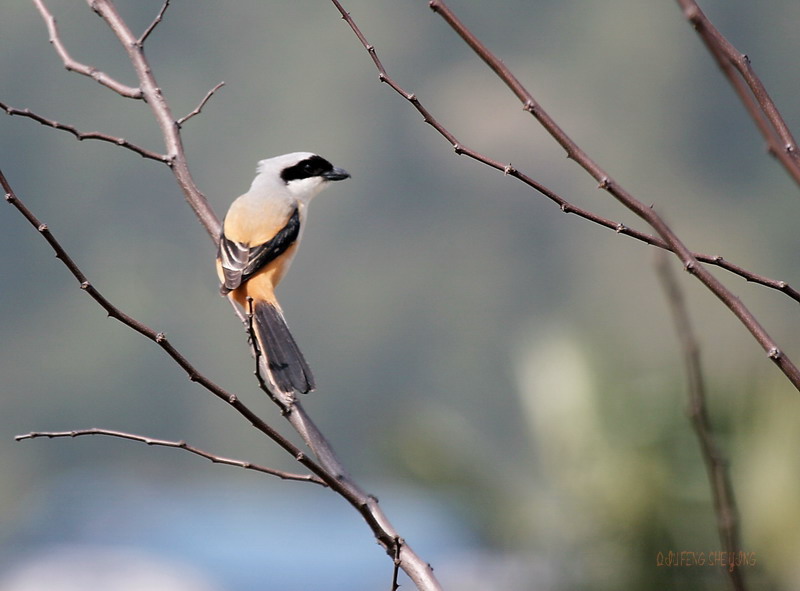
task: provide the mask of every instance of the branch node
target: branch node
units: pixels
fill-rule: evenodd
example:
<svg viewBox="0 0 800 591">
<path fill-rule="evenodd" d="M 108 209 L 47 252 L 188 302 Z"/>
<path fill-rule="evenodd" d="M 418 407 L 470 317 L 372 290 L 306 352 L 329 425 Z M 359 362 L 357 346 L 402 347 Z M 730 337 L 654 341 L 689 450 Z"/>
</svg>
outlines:
<svg viewBox="0 0 800 591">
<path fill-rule="evenodd" d="M 768 353 L 768 357 L 774 361 L 781 359 L 783 355 L 781 350 L 776 347 L 773 347 L 769 349 Z"/>
<path fill-rule="evenodd" d="M 695 262 L 691 260 L 684 262 L 684 270 L 690 273 L 694 273 L 695 269 Z"/>
<path fill-rule="evenodd" d="M 162 332 L 158 332 L 155 337 L 155 342 L 159 344 L 161 344 L 167 341 L 166 333 Z"/>
<path fill-rule="evenodd" d="M 84 290 L 85 291 L 91 288 L 91 284 L 88 280 L 80 283 L 80 289 Z"/>
<path fill-rule="evenodd" d="M 618 233 L 618 234 L 626 231 L 628 229 L 627 228 L 623 223 L 619 223 L 616 225 L 615 232 Z"/>
</svg>

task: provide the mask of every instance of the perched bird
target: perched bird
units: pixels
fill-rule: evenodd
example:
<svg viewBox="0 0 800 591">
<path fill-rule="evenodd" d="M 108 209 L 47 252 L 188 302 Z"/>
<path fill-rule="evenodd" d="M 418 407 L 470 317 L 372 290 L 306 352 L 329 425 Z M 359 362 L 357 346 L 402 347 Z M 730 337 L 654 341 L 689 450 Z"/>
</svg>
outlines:
<svg viewBox="0 0 800 591">
<path fill-rule="evenodd" d="M 313 376 L 287 325 L 274 291 L 292 262 L 305 227 L 309 201 L 332 182 L 349 178 L 349 173 L 316 154 L 298 151 L 258 162 L 257 174 L 249 190 L 234 201 L 226 214 L 218 247 L 217 266 L 222 295 L 230 296 L 248 312 L 248 298 L 252 298 L 255 333 L 265 363 L 266 377 L 274 388 L 292 398 L 297 393 L 307 393 L 315 388 Z"/>
</svg>

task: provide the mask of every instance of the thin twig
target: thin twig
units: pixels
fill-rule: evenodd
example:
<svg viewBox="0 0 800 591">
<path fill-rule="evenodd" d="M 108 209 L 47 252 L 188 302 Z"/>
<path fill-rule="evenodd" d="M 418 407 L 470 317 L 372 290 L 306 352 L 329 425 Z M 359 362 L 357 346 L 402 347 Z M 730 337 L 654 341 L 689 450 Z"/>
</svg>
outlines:
<svg viewBox="0 0 800 591">
<path fill-rule="evenodd" d="M 700 356 L 700 348 L 693 329 L 682 291 L 666 257 L 659 251 L 656 261 L 656 270 L 667 299 L 683 355 L 686 372 L 689 401 L 688 413 L 700 446 L 712 494 L 720 541 L 725 551 L 734 556 L 741 550 L 738 513 L 734 490 L 730 477 L 727 462 L 716 440 L 709 416 L 706 400 L 706 388 Z M 741 569 L 732 564 L 727 569 L 732 587 L 737 591 L 744 591 L 746 587 Z"/>
<path fill-rule="evenodd" d="M 408 101 L 422 116 L 424 122 L 430 125 L 452 145 L 456 153 L 475 160 L 516 179 L 535 190 L 558 206 L 563 213 L 572 214 L 623 235 L 662 249 L 671 250 L 669 244 L 660 238 L 599 215 L 571 203 L 551 189 L 510 165 L 493 159 L 461 143 L 452 132 L 436 119 L 432 113 L 425 108 L 415 93 L 408 92 L 388 75 L 377 54 L 375 47 L 369 43 L 353 19 L 337 0 L 331 0 L 369 54 L 379 73 L 379 79 Z M 699 261 L 720 267 L 751 282 L 779 291 L 800 303 L 800 292 L 789 285 L 786 281 L 778 280 L 754 273 L 719 256 L 693 252 L 693 256 Z"/>
<path fill-rule="evenodd" d="M 398 534 L 380 507 L 377 499 L 361 490 L 345 473 L 328 442 L 297 401 L 288 417 L 292 425 L 309 445 L 319 459 L 319 464 L 273 428 L 248 407 L 235 395 L 225 390 L 197 370 L 167 339 L 164 333 L 157 332 L 118 309 L 95 288 L 53 235 L 49 228 L 34 215 L 16 195 L 4 175 L 0 170 L 0 185 L 4 189 L 6 201 L 17 209 L 51 246 L 56 255 L 74 276 L 81 286 L 110 316 L 159 345 L 186 373 L 191 381 L 197 383 L 231 406 L 257 429 L 268 436 L 356 509 L 369 526 L 379 544 L 391 555 Z M 431 567 L 414 552 L 410 546 L 404 544 L 401 550 L 402 568 L 422 591 L 439 591 L 441 587 L 433 574 Z M 327 470 L 328 465 L 334 466 L 334 470 Z"/>
<path fill-rule="evenodd" d="M 150 107 L 162 132 L 173 172 L 188 202 L 213 241 L 217 243 L 221 230 L 221 222 L 192 180 L 182 143 L 179 127 L 156 81 L 152 71 L 137 40 L 110 0 L 87 0 L 88 6 L 106 22 L 125 49 L 139 79 L 144 99 Z M 312 472 L 322 477 L 328 485 L 357 509 L 372 530 L 375 538 L 389 553 L 397 534 L 374 498 L 360 489 L 346 474 L 328 442 L 300 404 L 296 403 L 287 418 L 324 465 L 333 468 L 329 471 L 312 462 Z M 429 565 L 407 545 L 402 548 L 404 570 L 420 589 L 434 591 L 441 588 Z M 128 317 L 130 327 L 158 343 L 196 381 L 211 389 L 209 383 L 168 343 L 163 335 L 154 333 Z M 229 403 L 259 428 L 269 428 L 234 396 L 230 396 Z M 97 298 L 98 302 L 111 314 L 115 308 L 106 300 Z M 302 453 L 298 460 L 309 460 Z M 214 395 L 223 396 L 220 389 Z"/>
<path fill-rule="evenodd" d="M 686 19 L 692 25 L 730 83 L 758 128 L 767 144 L 769 152 L 776 157 L 796 183 L 800 185 L 800 153 L 795 139 L 764 85 L 755 72 L 747 55 L 737 50 L 706 16 L 695 0 L 677 0 Z"/>
<path fill-rule="evenodd" d="M 317 476 L 310 474 L 297 474 L 281 470 L 274 469 L 249 462 L 225 457 L 202 450 L 183 441 L 173 441 L 153 438 L 125 432 L 98 428 L 85 429 L 56 432 L 34 432 L 14 437 L 17 441 L 40 438 L 73 438 L 90 435 L 108 436 L 140 442 L 148 445 L 181 449 L 209 460 L 214 463 L 223 464 L 276 476 L 285 480 L 289 480 L 309 482 L 326 487 L 325 482 Z"/>
<path fill-rule="evenodd" d="M 96 68 L 77 61 L 71 57 L 61 39 L 55 19 L 42 0 L 32 0 L 45 21 L 48 30 L 49 40 L 62 60 L 65 68 L 69 71 L 73 71 L 88 77 L 124 97 L 139 100 L 143 99 L 143 93 L 141 88 L 128 86 L 114 79 Z"/>
<path fill-rule="evenodd" d="M 80 141 L 85 140 L 97 140 L 115 144 L 130 150 L 146 158 L 169 164 L 170 161 L 169 157 L 165 155 L 157 153 L 132 143 L 122 138 L 113 136 L 99 132 L 82 132 L 73 126 L 55 121 L 44 117 L 34 112 L 27 108 L 23 109 L 14 108 L 0 101 L 0 109 L 4 110 L 8 115 L 29 118 L 45 126 L 55 129 L 65 131 L 71 134 Z"/>
<path fill-rule="evenodd" d="M 173 173 L 187 201 L 215 244 L 221 231 L 221 223 L 203 194 L 199 191 L 190 173 L 178 125 L 152 71 L 137 38 L 119 14 L 113 3 L 108 0 L 87 0 L 89 7 L 101 17 L 112 30 L 127 53 L 137 75 L 143 96 L 154 115 L 162 133 Z"/>
<path fill-rule="evenodd" d="M 201 113 L 203 108 L 213 95 L 219 89 L 225 85 L 225 83 L 223 80 L 210 90 L 201 101 L 196 108 L 185 116 L 177 120 L 177 124 L 179 128 L 182 127 L 185 122 L 189 120 L 193 117 Z"/>
<path fill-rule="evenodd" d="M 170 4 L 170 0 L 165 0 L 159 12 L 155 18 L 152 22 L 142 34 L 137 41 L 137 45 L 141 48 L 149 36 L 153 31 L 160 23 L 163 19 L 164 15 Z"/>
<path fill-rule="evenodd" d="M 566 152 L 567 156 L 575 161 L 599 183 L 599 187 L 607 192 L 628 209 L 648 223 L 681 261 L 685 270 L 694 276 L 726 306 L 739 320 L 761 346 L 768 358 L 776 364 L 796 389 L 800 390 L 800 370 L 781 349 L 746 306 L 711 273 L 707 270 L 654 209 L 635 198 L 584 152 L 548 114 L 501 60 L 478 39 L 442 0 L 430 0 L 429 5 L 495 73 L 501 81 L 505 83 L 523 104 L 523 109 L 531 114 Z"/>
<path fill-rule="evenodd" d="M 115 306 L 92 285 L 86 276 L 54 236 L 47 225 L 41 222 L 17 196 L 2 172 L 0 170 L 0 186 L 4 188 L 6 201 L 15 207 L 49 244 L 54 251 L 57 258 L 63 263 L 78 282 L 81 288 L 105 310 L 108 315 L 159 345 L 185 372 L 191 381 L 197 383 L 225 402 L 232 406 L 249 420 L 253 426 L 267 435 L 304 465 L 328 482 L 323 475 L 327 476 L 324 470 L 292 443 L 260 418 L 234 395 L 216 384 L 197 370 L 169 341 L 164 333 L 156 331 L 123 312 Z"/>
</svg>

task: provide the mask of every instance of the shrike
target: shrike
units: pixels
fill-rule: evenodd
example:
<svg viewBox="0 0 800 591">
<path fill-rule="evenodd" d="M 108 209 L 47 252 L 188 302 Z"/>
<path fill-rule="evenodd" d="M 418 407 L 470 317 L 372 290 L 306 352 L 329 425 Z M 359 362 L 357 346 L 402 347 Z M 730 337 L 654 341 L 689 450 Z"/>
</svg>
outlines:
<svg viewBox="0 0 800 591">
<path fill-rule="evenodd" d="M 265 363 L 266 377 L 273 387 L 293 399 L 295 393 L 307 393 L 315 388 L 313 376 L 287 325 L 274 291 L 292 262 L 305 227 L 309 202 L 332 181 L 344 180 L 350 176 L 347 171 L 335 167 L 325 159 L 313 153 L 297 152 L 262 160 L 258 163 L 257 174 L 249 190 L 232 203 L 225 217 L 217 255 L 217 270 L 221 283 L 221 293 L 232 298 L 247 311 L 248 298 L 252 298 L 256 338 Z"/>
</svg>

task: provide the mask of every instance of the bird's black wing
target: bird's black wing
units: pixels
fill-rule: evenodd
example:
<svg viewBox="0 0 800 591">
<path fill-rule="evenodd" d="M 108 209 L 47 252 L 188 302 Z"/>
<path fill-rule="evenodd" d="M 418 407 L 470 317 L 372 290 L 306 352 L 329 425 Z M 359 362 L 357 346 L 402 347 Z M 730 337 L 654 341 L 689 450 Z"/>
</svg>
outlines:
<svg viewBox="0 0 800 591">
<path fill-rule="evenodd" d="M 224 279 L 221 291 L 224 295 L 237 288 L 263 267 L 283 254 L 298 238 L 300 231 L 300 220 L 299 211 L 296 207 L 285 226 L 269 241 L 260 245 L 248 246 L 238 242 L 230 240 L 223 234 L 220 240 L 218 248 L 218 258 L 221 262 Z"/>
</svg>

